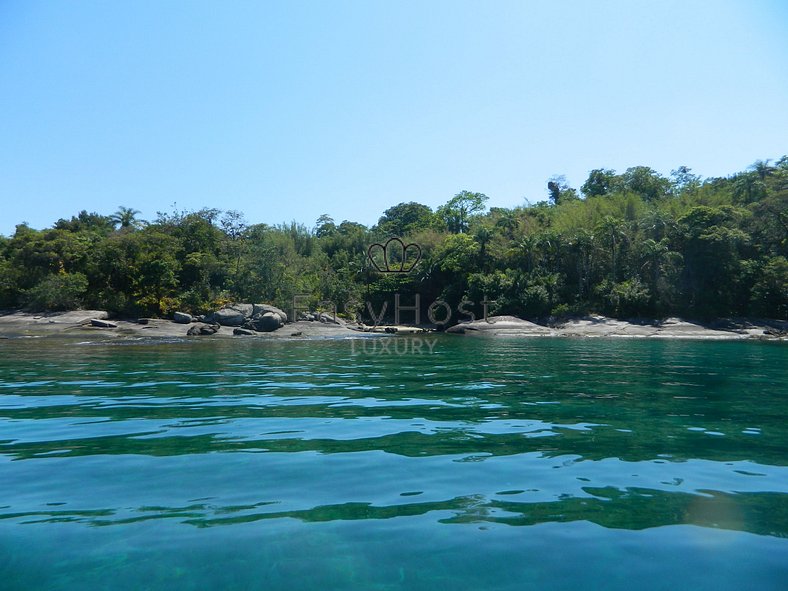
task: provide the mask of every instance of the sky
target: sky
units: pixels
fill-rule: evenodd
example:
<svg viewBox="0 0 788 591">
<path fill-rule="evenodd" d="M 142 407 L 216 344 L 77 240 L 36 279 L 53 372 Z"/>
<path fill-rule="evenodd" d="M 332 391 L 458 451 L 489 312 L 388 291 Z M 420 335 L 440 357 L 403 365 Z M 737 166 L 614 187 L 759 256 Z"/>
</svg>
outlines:
<svg viewBox="0 0 788 591">
<path fill-rule="evenodd" d="M 279 2 L 113 1 L 0 0 L 0 234 L 11 235 L 19 222 L 40 229 L 85 210 L 111 215 L 121 205 L 141 211 L 139 218 L 152 220 L 158 211 L 195 210 L 205 207 L 242 211 L 250 223 L 279 223 L 295 220 L 311 227 L 321 214 L 373 225 L 388 206 L 414 200 L 436 208 L 461 190 L 485 192 L 489 206 L 514 207 L 546 199 L 546 179 L 560 173 L 578 188 L 592 169 L 647 165 L 665 175 L 682 164 L 704 177 L 731 175 L 758 161 L 788 154 L 788 3 L 780 0 L 584 1 L 283 0 Z"/>
</svg>

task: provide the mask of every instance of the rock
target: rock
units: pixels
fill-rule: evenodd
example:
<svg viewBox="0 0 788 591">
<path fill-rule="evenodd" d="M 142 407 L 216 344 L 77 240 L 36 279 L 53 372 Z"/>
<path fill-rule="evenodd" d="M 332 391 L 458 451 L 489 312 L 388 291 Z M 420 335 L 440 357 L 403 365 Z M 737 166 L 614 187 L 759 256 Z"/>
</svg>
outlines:
<svg viewBox="0 0 788 591">
<path fill-rule="evenodd" d="M 286 313 L 282 310 L 274 306 L 267 304 L 254 304 L 253 307 L 252 317 L 255 318 L 262 317 L 265 313 L 269 313 L 269 312 L 277 314 L 280 318 L 283 324 L 288 322 L 288 317 Z"/>
<path fill-rule="evenodd" d="M 272 312 L 267 312 L 253 322 L 256 330 L 263 332 L 271 332 L 277 330 L 283 324 L 279 315 Z"/>
<path fill-rule="evenodd" d="M 173 316 L 173 322 L 181 324 L 190 324 L 193 319 L 191 315 L 183 312 L 176 311 Z"/>
<path fill-rule="evenodd" d="M 103 328 L 117 328 L 117 324 L 103 320 L 95 319 L 90 319 L 90 325 L 94 327 Z"/>
<path fill-rule="evenodd" d="M 204 321 L 208 323 L 217 323 L 223 326 L 242 326 L 246 320 L 248 316 L 245 312 L 245 309 L 237 309 L 235 304 L 221 309 L 205 317 Z"/>
<path fill-rule="evenodd" d="M 298 332 L 294 332 L 289 336 L 293 337 L 296 337 L 303 336 L 303 332 L 302 331 L 296 331 Z"/>
<path fill-rule="evenodd" d="M 334 314 L 324 312 L 316 315 L 315 319 L 323 323 L 328 323 L 340 325 L 344 324 L 344 321 Z"/>
<path fill-rule="evenodd" d="M 462 322 L 445 330 L 445 332 L 451 334 L 477 334 L 500 335 L 539 336 L 547 336 L 554 333 L 551 329 L 536 324 L 513 316 L 493 316 L 486 319 L 482 319 L 466 322 Z"/>
<path fill-rule="evenodd" d="M 208 336 L 216 333 L 221 327 L 217 324 L 210 325 L 208 324 L 195 324 L 189 328 L 187 332 L 187 336 Z"/>
<path fill-rule="evenodd" d="M 151 319 L 149 318 L 138 318 L 137 321 L 138 324 L 142 325 L 146 325 L 150 324 Z"/>
<path fill-rule="evenodd" d="M 247 329 L 243 328 L 235 328 L 232 333 L 236 336 L 254 336 L 255 332 L 252 330 Z"/>
</svg>

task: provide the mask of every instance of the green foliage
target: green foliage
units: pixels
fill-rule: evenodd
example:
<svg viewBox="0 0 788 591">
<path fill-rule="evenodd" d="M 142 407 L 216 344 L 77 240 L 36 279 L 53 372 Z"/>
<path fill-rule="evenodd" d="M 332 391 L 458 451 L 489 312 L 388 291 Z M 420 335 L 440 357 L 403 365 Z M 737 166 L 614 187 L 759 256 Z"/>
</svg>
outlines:
<svg viewBox="0 0 788 591">
<path fill-rule="evenodd" d="M 74 309 L 80 306 L 88 287 L 88 281 L 84 274 L 78 273 L 62 273 L 48 276 L 42 280 L 34 287 L 26 292 L 26 307 L 31 310 L 39 311 L 46 310 L 67 310 Z"/>
<path fill-rule="evenodd" d="M 685 166 L 678 167 L 666 178 L 645 166 L 631 167 L 621 174 L 609 169 L 593 169 L 581 188 L 584 200 L 559 175 L 548 180 L 549 201 L 523 207 L 486 209 L 487 195 L 462 191 L 436 210 L 416 202 L 403 202 L 386 209 L 372 229 L 348 220 L 337 223 L 325 213 L 312 229 L 295 222 L 274 226 L 248 224 L 240 212 L 206 208 L 192 212 L 175 207 L 148 223 L 137 219 L 138 211 L 122 206 L 112 217 L 84 211 L 41 231 L 20 223 L 11 237 L 0 237 L 0 307 L 32 306 L 41 309 L 62 309 L 84 305 L 130 315 L 167 315 L 177 308 L 201 314 L 232 301 L 269 302 L 290 310 L 296 295 L 305 296 L 314 308 L 322 301 L 334 301 L 341 313 L 348 301 L 370 302 L 378 313 L 387 302 L 389 320 L 393 314 L 394 294 L 400 293 L 402 305 L 412 305 L 417 294 L 421 297 L 423 318 L 430 302 L 442 297 L 455 309 L 465 298 L 475 302 L 474 313 L 481 315 L 481 302 L 486 296 L 491 312 L 533 317 L 600 312 L 617 316 L 684 314 L 689 317 L 748 315 L 788 318 L 788 156 L 775 161 L 764 160 L 728 178 L 701 179 Z M 368 264 L 367 247 L 393 235 L 404 236 L 421 247 L 423 257 L 410 274 L 381 276 Z"/>
<path fill-rule="evenodd" d="M 387 236 L 403 236 L 434 227 L 438 224 L 438 220 L 430 207 L 414 202 L 397 204 L 386 210 L 378 221 L 377 228 L 380 233 Z"/>
<path fill-rule="evenodd" d="M 635 277 L 619 283 L 615 283 L 605 280 L 598 286 L 597 291 L 602 298 L 603 310 L 606 314 L 618 317 L 632 317 L 646 314 L 650 312 L 649 308 L 650 294 L 648 289 L 639 278 Z"/>
<path fill-rule="evenodd" d="M 753 311 L 757 314 L 764 316 L 771 316 L 781 319 L 788 320 L 788 260 L 781 255 L 770 259 L 763 265 L 752 291 L 752 297 Z"/>
<path fill-rule="evenodd" d="M 489 198 L 482 193 L 469 192 L 464 190 L 459 193 L 438 209 L 438 215 L 443 221 L 450 232 L 455 233 L 463 233 L 467 232 L 472 218 L 484 211 L 485 205 Z"/>
</svg>

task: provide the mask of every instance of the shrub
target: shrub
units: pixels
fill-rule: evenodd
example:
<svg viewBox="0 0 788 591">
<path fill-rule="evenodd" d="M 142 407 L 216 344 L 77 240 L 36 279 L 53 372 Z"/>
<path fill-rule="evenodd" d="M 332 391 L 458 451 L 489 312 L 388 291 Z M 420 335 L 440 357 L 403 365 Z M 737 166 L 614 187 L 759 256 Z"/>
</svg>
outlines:
<svg viewBox="0 0 788 591">
<path fill-rule="evenodd" d="M 26 292 L 27 307 L 32 310 L 42 311 L 47 310 L 70 310 L 77 309 L 81 304 L 88 287 L 88 281 L 85 275 L 81 273 L 62 273 L 55 275 L 50 275 Z"/>
<path fill-rule="evenodd" d="M 601 283 L 597 291 L 602 296 L 603 304 L 606 313 L 616 317 L 628 317 L 640 315 L 647 311 L 650 299 L 650 294 L 648 288 L 636 277 L 619 283 L 612 283 L 606 280 Z"/>
</svg>

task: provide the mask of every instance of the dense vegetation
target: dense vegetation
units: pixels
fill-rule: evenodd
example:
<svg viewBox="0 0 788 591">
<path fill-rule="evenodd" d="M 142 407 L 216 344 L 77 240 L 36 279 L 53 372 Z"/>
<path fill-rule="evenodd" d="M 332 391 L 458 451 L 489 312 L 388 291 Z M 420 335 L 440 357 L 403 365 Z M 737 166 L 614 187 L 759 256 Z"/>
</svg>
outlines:
<svg viewBox="0 0 788 591">
<path fill-rule="evenodd" d="M 290 310 L 295 294 L 307 294 L 313 308 L 326 301 L 336 302 L 341 313 L 347 301 L 371 302 L 376 312 L 388 301 L 388 316 L 393 312 L 395 292 L 406 306 L 420 293 L 423 318 L 431 301 L 444 299 L 455 309 L 464 297 L 475 302 L 477 314 L 486 293 L 491 311 L 531 318 L 596 312 L 620 317 L 681 315 L 689 317 L 754 316 L 788 319 L 788 156 L 775 162 L 759 161 L 745 171 L 726 178 L 700 179 L 684 166 L 664 177 L 647 167 L 633 167 L 620 174 L 606 169 L 593 170 L 578 191 L 568 186 L 561 176 L 548 181 L 549 201 L 510 209 L 486 207 L 486 195 L 463 191 L 435 211 L 421 203 L 402 203 L 387 209 L 372 229 L 348 220 L 338 224 L 324 214 L 312 230 L 296 222 L 275 226 L 248 224 L 239 212 L 210 209 L 161 213 L 151 222 L 138 221 L 135 209 L 121 208 L 113 217 L 84 212 L 39 232 L 22 223 L 11 238 L 0 237 L 0 307 L 43 310 L 88 307 L 106 309 L 124 315 L 168 315 L 177 308 L 200 313 L 230 301 L 271 302 Z M 424 256 L 411 274 L 380 276 L 367 261 L 367 246 L 395 234 L 420 245 Z"/>
</svg>

